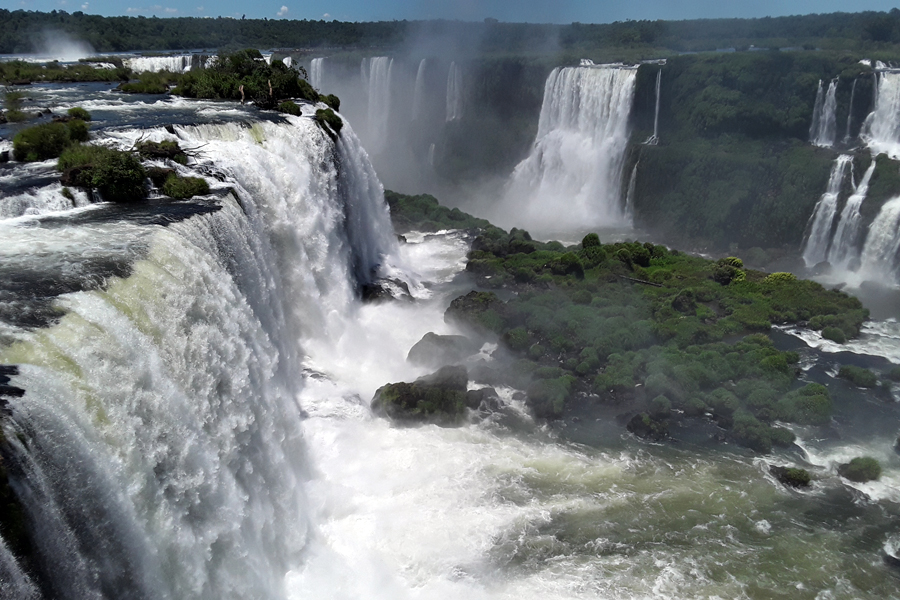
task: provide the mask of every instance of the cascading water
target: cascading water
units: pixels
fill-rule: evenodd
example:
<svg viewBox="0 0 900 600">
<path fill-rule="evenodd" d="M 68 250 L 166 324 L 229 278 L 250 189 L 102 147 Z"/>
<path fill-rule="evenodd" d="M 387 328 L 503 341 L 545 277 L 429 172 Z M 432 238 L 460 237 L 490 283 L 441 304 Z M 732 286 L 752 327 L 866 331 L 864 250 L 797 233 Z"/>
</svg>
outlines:
<svg viewBox="0 0 900 600">
<path fill-rule="evenodd" d="M 879 214 L 869 229 L 861 256 L 861 265 L 860 269 L 863 274 L 878 277 L 888 276 L 893 283 L 898 283 L 898 252 L 900 252 L 900 197 L 891 199 L 883 205 Z"/>
<path fill-rule="evenodd" d="M 372 57 L 363 59 L 361 65 L 364 86 L 367 91 L 368 106 L 367 115 L 368 146 L 374 151 L 382 150 L 386 145 L 389 128 L 389 122 L 391 103 L 391 74 L 393 59 L 388 57 Z"/>
<path fill-rule="evenodd" d="M 823 83 L 820 79 L 810 132 L 810 142 L 821 147 L 830 147 L 834 145 L 836 134 L 836 92 L 838 80 L 834 79 L 830 83 L 825 93 Z"/>
<path fill-rule="evenodd" d="M 900 158 L 900 72 L 888 71 L 883 71 L 876 74 L 875 106 L 873 112 L 869 114 L 862 128 L 861 136 L 874 154 L 883 153 L 894 159 Z"/>
<path fill-rule="evenodd" d="M 427 59 L 422 59 L 419 64 L 417 71 L 414 87 L 413 99 L 412 118 L 414 121 L 420 119 L 422 114 L 425 90 L 425 81 L 426 63 Z"/>
<path fill-rule="evenodd" d="M 546 82 L 536 141 L 530 155 L 515 168 L 506 190 L 501 212 L 494 217 L 502 223 L 544 231 L 556 229 L 580 230 L 586 228 L 631 224 L 625 214 L 622 184 L 624 159 L 628 141 L 628 122 L 632 106 L 637 69 L 617 65 L 554 69 Z"/>
<path fill-rule="evenodd" d="M 861 231 L 861 224 L 862 220 L 861 207 L 868 193 L 869 184 L 877 164 L 874 156 L 862 179 L 846 202 L 839 218 L 838 225 L 829 248 L 827 259 L 832 265 L 842 268 L 847 268 L 852 259 L 858 257 L 858 244 Z"/>
<path fill-rule="evenodd" d="M 309 76 L 309 81 L 313 88 L 317 90 L 323 89 L 324 67 L 324 58 L 313 58 L 310 63 Z"/>
<path fill-rule="evenodd" d="M 446 121 L 458 120 L 462 117 L 463 103 L 463 87 L 461 70 L 455 62 L 451 62 L 450 68 L 448 73 L 446 99 Z"/>
<path fill-rule="evenodd" d="M 188 54 L 186 55 L 162 56 L 145 56 L 130 58 L 123 60 L 124 65 L 136 72 L 151 72 L 168 71 L 174 73 L 181 73 L 190 71 L 192 66 L 193 55 Z"/>
<path fill-rule="evenodd" d="M 662 70 L 660 69 L 657 73 L 656 84 L 655 88 L 656 92 L 656 98 L 654 116 L 654 127 L 652 136 L 647 139 L 644 143 L 647 145 L 656 145 L 659 143 L 658 132 L 658 127 L 660 103 L 661 85 L 661 76 Z"/>
<path fill-rule="evenodd" d="M 816 205 L 808 226 L 808 233 L 804 245 L 802 255 L 807 267 L 812 266 L 826 260 L 832 237 L 833 222 L 837 211 L 838 197 L 847 171 L 852 159 L 850 155 L 840 155 L 836 160 L 832 168 L 827 189 Z"/>
<path fill-rule="evenodd" d="M 845 136 L 843 141 L 845 144 L 849 144 L 851 140 L 851 129 L 853 113 L 853 109 L 855 102 L 856 90 L 858 78 L 855 78 L 852 85 L 850 102 L 847 119 Z"/>
<path fill-rule="evenodd" d="M 633 221 L 634 213 L 634 198 L 639 161 L 635 163 L 635 164 L 630 177 L 626 195 L 625 210 L 625 216 L 628 221 Z"/>
</svg>

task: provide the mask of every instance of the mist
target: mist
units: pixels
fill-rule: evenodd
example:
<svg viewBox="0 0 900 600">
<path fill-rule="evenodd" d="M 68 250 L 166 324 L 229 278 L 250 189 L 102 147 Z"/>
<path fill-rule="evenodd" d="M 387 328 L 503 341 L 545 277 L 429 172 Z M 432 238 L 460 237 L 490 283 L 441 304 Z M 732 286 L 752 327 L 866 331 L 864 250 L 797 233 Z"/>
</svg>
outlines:
<svg viewBox="0 0 900 600">
<path fill-rule="evenodd" d="M 73 62 L 96 54 L 94 48 L 84 40 L 77 39 L 65 32 L 54 30 L 47 30 L 42 33 L 40 42 L 35 48 L 35 53 L 39 56 L 62 62 Z"/>
</svg>

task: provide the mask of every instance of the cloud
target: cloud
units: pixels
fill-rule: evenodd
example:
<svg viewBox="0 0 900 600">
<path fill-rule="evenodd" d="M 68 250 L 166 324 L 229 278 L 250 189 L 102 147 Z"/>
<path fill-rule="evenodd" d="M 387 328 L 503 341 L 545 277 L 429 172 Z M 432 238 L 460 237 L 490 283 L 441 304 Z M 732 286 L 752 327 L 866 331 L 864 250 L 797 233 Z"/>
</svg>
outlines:
<svg viewBox="0 0 900 600">
<path fill-rule="evenodd" d="M 284 5 L 283 5 L 277 13 L 278 18 L 279 17 L 283 17 L 287 15 L 289 11 L 288 7 Z"/>
<path fill-rule="evenodd" d="M 325 19 L 329 18 L 332 16 L 328 13 L 326 13 L 322 15 L 322 18 Z"/>
<path fill-rule="evenodd" d="M 165 14 L 166 13 L 173 14 L 178 12 L 180 11 L 176 8 L 170 8 L 168 7 L 164 9 Z"/>
<path fill-rule="evenodd" d="M 201 5 L 196 7 L 196 11 L 201 12 L 202 12 L 205 10 L 204 6 Z"/>
<path fill-rule="evenodd" d="M 89 8 L 89 4 L 90 3 L 86 2 L 80 6 L 82 10 L 86 10 Z"/>
<path fill-rule="evenodd" d="M 127 8 L 126 12 L 130 14 L 134 14 L 138 13 L 143 12 L 143 9 L 139 8 L 130 7 L 128 8 Z"/>
</svg>

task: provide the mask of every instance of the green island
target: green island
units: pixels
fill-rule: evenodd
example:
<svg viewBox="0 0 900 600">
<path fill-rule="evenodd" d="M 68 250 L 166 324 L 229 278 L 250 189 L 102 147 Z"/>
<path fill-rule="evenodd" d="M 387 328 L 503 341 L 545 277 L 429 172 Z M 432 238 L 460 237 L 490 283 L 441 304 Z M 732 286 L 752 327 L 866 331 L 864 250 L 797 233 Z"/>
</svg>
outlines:
<svg viewBox="0 0 900 600">
<path fill-rule="evenodd" d="M 526 392 L 528 404 L 537 417 L 557 420 L 574 404 L 614 405 L 635 413 L 627 429 L 644 438 L 664 440 L 673 420 L 693 418 L 710 419 L 724 429 L 732 441 L 761 453 L 793 443 L 794 435 L 777 422 L 824 425 L 831 419 L 832 403 L 827 387 L 798 380 L 798 354 L 778 350 L 766 333 L 773 325 L 802 325 L 818 330 L 833 327 L 849 339 L 856 336 L 869 313 L 855 297 L 785 273 L 765 273 L 749 269 L 736 256 L 712 261 L 649 243 L 627 242 L 603 243 L 595 233 L 585 236 L 581 244 L 567 247 L 558 242 L 538 242 L 523 230 L 504 231 L 488 224 L 473 241 L 466 268 L 478 289 L 452 300 L 444 318 L 462 326 L 470 335 L 499 341 L 510 358 L 505 368 L 473 367 L 469 378 L 494 385 L 508 385 Z M 452 226 L 454 211 L 392 192 L 388 196 L 394 220 L 401 230 L 423 225 L 432 229 Z M 431 422 L 458 423 L 464 417 L 458 407 L 437 419 L 424 416 L 440 410 L 440 403 L 431 402 L 422 411 L 408 392 L 387 386 L 379 391 L 380 406 L 402 396 L 404 406 Z"/>
</svg>

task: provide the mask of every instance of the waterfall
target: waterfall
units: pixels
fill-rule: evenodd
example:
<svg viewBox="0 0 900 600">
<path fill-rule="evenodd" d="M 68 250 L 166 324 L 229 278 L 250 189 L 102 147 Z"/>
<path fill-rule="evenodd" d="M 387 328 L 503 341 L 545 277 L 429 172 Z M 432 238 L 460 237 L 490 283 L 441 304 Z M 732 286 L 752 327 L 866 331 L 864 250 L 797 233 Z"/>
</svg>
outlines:
<svg viewBox="0 0 900 600">
<path fill-rule="evenodd" d="M 804 260 L 807 266 L 812 266 L 826 260 L 830 243 L 833 223 L 837 208 L 838 197 L 842 186 L 847 168 L 852 159 L 849 155 L 840 155 L 836 160 L 832 169 L 826 191 L 817 203 L 810 219 L 809 230 L 802 254 Z"/>
<path fill-rule="evenodd" d="M 419 64 L 415 81 L 413 98 L 412 119 L 414 121 L 420 119 L 422 115 L 423 105 L 425 90 L 425 79 L 426 59 L 422 59 Z"/>
<path fill-rule="evenodd" d="M 625 207 L 625 217 L 629 222 L 633 222 L 634 212 L 634 196 L 636 184 L 636 180 L 639 162 L 639 161 L 634 164 L 627 189 Z"/>
<path fill-rule="evenodd" d="M 367 121 L 368 130 L 367 146 L 375 152 L 385 147 L 388 134 L 391 103 L 391 91 L 390 87 L 393 59 L 385 57 L 362 58 L 361 69 L 368 100 Z"/>
<path fill-rule="evenodd" d="M 857 244 L 859 238 L 862 218 L 860 210 L 868 192 L 869 183 L 876 167 L 876 161 L 874 156 L 862 179 L 848 199 L 839 217 L 838 226 L 836 230 L 828 252 L 828 262 L 846 269 L 850 262 L 857 254 Z"/>
<path fill-rule="evenodd" d="M 644 143 L 648 145 L 657 145 L 659 141 L 658 134 L 658 126 L 660 102 L 661 82 L 661 74 L 662 70 L 660 69 L 657 73 L 655 90 L 656 88 L 656 97 L 654 117 L 654 127 L 652 136 L 645 141 Z"/>
<path fill-rule="evenodd" d="M 309 81 L 315 90 L 321 90 L 323 86 L 324 66 L 324 58 L 315 58 L 311 60 L 309 72 Z"/>
<path fill-rule="evenodd" d="M 447 82 L 446 105 L 446 121 L 459 120 L 462 116 L 463 101 L 462 90 L 462 78 L 461 71 L 455 62 L 451 62 Z"/>
<path fill-rule="evenodd" d="M 9 399 L 10 416 L 3 420 L 4 464 L 33 529 L 36 565 L 45 597 L 73 600 L 114 598 L 157 599 L 285 598 L 284 573 L 301 563 L 309 532 L 304 482 L 309 476 L 297 397 L 302 386 L 300 341 L 310 336 L 328 336 L 337 317 L 352 310 L 356 282 L 388 270 L 397 248 L 380 183 L 347 122 L 336 145 L 314 123 L 308 110 L 281 123 L 194 125 L 174 128 L 182 146 L 195 148 L 196 163 L 185 170 L 198 177 L 205 173 L 219 196 L 212 211 L 163 226 L 140 226 L 118 219 L 19 227 L 10 221 L 0 221 L 4 240 L 0 253 L 4 261 L 19 256 L 49 273 L 82 265 L 86 252 L 111 261 L 131 257 L 129 269 L 103 285 L 57 296 L 58 320 L 44 329 L 32 330 L 4 324 L 0 363 L 20 365 L 13 383 L 27 390 L 25 397 Z M 26 599 L 36 595 L 33 585 L 0 543 L 0 595 Z M 171 139 L 164 129 L 108 132 L 126 148 L 139 139 Z"/>
<path fill-rule="evenodd" d="M 291 56 L 287 56 L 282 59 L 282 62 L 286 67 L 291 68 L 293 64 L 293 59 Z"/>
<path fill-rule="evenodd" d="M 183 55 L 163 56 L 143 56 L 125 59 L 123 62 L 125 66 L 136 72 L 151 72 L 168 71 L 174 73 L 181 73 L 190 71 L 192 65 L 193 55 L 187 54 Z"/>
<path fill-rule="evenodd" d="M 898 250 L 900 252 L 900 197 L 896 197 L 885 203 L 869 229 L 861 256 L 861 272 L 883 281 L 886 274 L 893 283 L 898 283 L 897 278 Z"/>
<path fill-rule="evenodd" d="M 850 102 L 847 119 L 845 136 L 843 140 L 845 144 L 849 144 L 851 139 L 851 129 L 853 113 L 853 107 L 855 102 L 856 86 L 859 78 L 855 78 L 852 85 Z"/>
<path fill-rule="evenodd" d="M 836 92 L 838 80 L 834 78 L 829 85 L 827 91 L 823 93 L 823 83 L 820 79 L 810 132 L 810 142 L 821 147 L 830 147 L 834 145 L 836 133 Z"/>
<path fill-rule="evenodd" d="M 900 73 L 884 71 L 876 74 L 875 106 L 873 111 L 867 117 L 861 132 L 861 136 L 874 153 L 886 153 L 892 158 L 896 159 L 900 158 Z"/>
<path fill-rule="evenodd" d="M 628 121 L 632 105 L 637 69 L 615 65 L 555 68 L 547 78 L 536 140 L 530 155 L 515 168 L 505 193 L 500 220 L 510 221 L 510 215 L 516 215 L 511 225 L 545 230 L 549 228 L 578 229 L 589 227 L 629 224 L 623 205 L 622 173 L 628 140 Z"/>
</svg>

